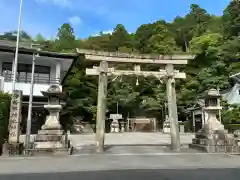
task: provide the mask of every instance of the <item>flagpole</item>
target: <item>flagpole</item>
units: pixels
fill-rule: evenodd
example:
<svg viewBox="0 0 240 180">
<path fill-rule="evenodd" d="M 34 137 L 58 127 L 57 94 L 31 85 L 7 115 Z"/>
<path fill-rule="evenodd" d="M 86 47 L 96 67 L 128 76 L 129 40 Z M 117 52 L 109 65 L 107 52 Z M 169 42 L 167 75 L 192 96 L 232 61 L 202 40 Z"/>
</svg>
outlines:
<svg viewBox="0 0 240 180">
<path fill-rule="evenodd" d="M 22 8 L 23 0 L 20 0 L 19 14 L 18 21 L 17 39 L 16 44 L 15 56 L 14 60 L 13 69 L 13 73 L 12 88 L 12 93 L 15 90 L 16 78 L 17 73 L 18 59 L 19 46 L 20 36 L 21 27 L 22 15 Z"/>
</svg>

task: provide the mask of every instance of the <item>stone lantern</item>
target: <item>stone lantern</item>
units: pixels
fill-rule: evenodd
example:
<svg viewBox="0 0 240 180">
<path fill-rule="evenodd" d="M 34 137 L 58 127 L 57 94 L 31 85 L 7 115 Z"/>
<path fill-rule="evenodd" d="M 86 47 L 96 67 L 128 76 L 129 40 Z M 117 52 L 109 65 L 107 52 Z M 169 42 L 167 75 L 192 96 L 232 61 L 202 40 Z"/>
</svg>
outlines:
<svg viewBox="0 0 240 180">
<path fill-rule="evenodd" d="M 49 112 L 49 116 L 46 117 L 46 121 L 39 131 L 34 142 L 33 149 L 33 153 L 37 153 L 42 152 L 48 153 L 67 152 L 67 153 L 72 152 L 72 147 L 70 147 L 70 142 L 68 139 L 67 135 L 61 128 L 61 126 L 59 122 L 59 114 L 62 108 L 60 104 L 60 99 L 64 97 L 64 93 L 60 89 L 59 85 L 51 85 L 47 91 L 42 91 L 43 95 L 48 98 L 48 104 L 43 106 Z"/>
<path fill-rule="evenodd" d="M 48 130 L 52 129 L 59 130 L 61 129 L 61 126 L 59 122 L 59 114 L 62 108 L 62 107 L 60 104 L 60 99 L 64 97 L 64 93 L 63 93 L 58 85 L 51 85 L 49 89 L 46 91 L 42 91 L 42 94 L 46 97 L 48 98 L 48 104 L 43 106 L 49 113 L 49 117 L 48 115 L 45 123 L 42 127 L 43 130 Z"/>
<path fill-rule="evenodd" d="M 111 132 L 113 133 L 116 132 L 114 133 L 119 132 L 120 132 L 119 120 L 123 119 L 122 118 L 122 114 L 110 114 L 110 118 L 108 119 L 112 119 L 112 121 L 110 126 L 111 128 Z"/>
<path fill-rule="evenodd" d="M 219 112 L 222 108 L 220 105 L 220 96 L 219 92 L 215 89 L 210 89 L 207 93 L 205 97 L 205 105 L 204 110 L 207 117 L 205 118 L 207 119 L 202 129 L 197 132 L 195 138 L 193 138 L 192 142 L 193 143 L 189 145 L 189 147 L 208 152 L 214 153 L 219 152 L 223 153 L 224 152 L 236 152 L 238 151 L 238 147 L 237 142 L 233 137 L 233 135 L 227 134 L 222 123 L 217 119 L 217 116 Z"/>
<path fill-rule="evenodd" d="M 202 109 L 204 110 L 207 117 L 207 121 L 205 123 L 204 127 L 208 134 L 211 133 L 212 133 L 217 130 L 219 131 L 220 130 L 224 131 L 224 127 L 221 123 L 217 118 L 217 114 L 218 115 L 220 110 L 222 110 L 222 108 L 220 104 L 220 99 L 221 95 L 220 95 L 218 90 L 214 89 L 210 89 L 207 93 L 205 97 L 205 107 Z"/>
</svg>

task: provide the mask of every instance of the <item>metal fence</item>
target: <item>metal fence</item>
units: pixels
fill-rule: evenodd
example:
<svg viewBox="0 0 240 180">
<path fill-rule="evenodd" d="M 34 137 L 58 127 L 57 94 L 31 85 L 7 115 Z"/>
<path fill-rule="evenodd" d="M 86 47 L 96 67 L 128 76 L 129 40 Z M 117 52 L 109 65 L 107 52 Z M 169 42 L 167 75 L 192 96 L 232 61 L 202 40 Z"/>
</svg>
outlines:
<svg viewBox="0 0 240 180">
<path fill-rule="evenodd" d="M 36 74 L 34 77 L 34 83 L 37 84 L 59 84 L 60 80 L 59 78 L 43 77 L 41 77 Z M 21 75 L 17 74 L 16 78 L 16 82 L 21 83 L 31 83 L 31 76 L 27 75 Z M 13 74 L 11 73 L 2 73 L 2 77 L 4 77 L 4 81 L 7 82 L 12 82 L 13 78 Z"/>
</svg>

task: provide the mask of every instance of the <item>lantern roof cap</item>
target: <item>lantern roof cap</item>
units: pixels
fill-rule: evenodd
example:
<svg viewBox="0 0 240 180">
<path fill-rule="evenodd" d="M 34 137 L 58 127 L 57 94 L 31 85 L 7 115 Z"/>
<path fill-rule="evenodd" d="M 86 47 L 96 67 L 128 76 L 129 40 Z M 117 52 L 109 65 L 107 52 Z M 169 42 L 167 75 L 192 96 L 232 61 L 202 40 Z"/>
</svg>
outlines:
<svg viewBox="0 0 240 180">
<path fill-rule="evenodd" d="M 221 96 L 219 90 L 215 89 L 211 88 L 213 89 L 210 89 L 206 92 L 205 97 L 220 97 Z"/>
</svg>

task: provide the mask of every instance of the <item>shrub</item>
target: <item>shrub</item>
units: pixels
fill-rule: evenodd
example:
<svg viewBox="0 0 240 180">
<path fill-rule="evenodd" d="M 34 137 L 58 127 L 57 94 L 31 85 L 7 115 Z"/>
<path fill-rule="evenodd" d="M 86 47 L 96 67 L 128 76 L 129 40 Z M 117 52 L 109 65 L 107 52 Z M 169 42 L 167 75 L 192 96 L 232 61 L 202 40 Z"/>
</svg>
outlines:
<svg viewBox="0 0 240 180">
<path fill-rule="evenodd" d="M 10 106 L 11 98 L 9 94 L 0 92 L 0 144 L 2 144 L 3 143 L 5 138 L 7 138 L 8 132 L 8 125 L 10 110 Z"/>
</svg>

